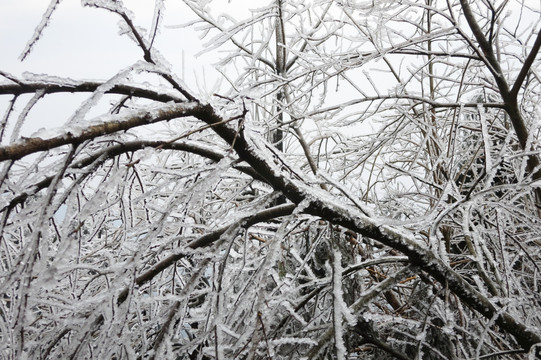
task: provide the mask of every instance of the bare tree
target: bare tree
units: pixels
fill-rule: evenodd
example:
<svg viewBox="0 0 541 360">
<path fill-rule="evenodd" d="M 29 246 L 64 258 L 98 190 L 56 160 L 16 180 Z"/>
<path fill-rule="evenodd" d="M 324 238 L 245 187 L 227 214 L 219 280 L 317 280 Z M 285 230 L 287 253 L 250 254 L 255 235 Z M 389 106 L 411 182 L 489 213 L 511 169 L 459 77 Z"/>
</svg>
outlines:
<svg viewBox="0 0 541 360">
<path fill-rule="evenodd" d="M 146 30 L 136 26 L 134 15 L 118 0 L 84 0 L 81 4 L 115 14 L 123 31 L 142 52 L 141 60 L 106 80 L 94 82 L 39 75 L 14 76 L 0 69 L 0 94 L 8 100 L 1 123 L 0 302 L 0 354 L 4 358 L 189 359 L 455 359 L 518 358 L 539 356 L 541 346 L 540 217 L 539 115 L 540 89 L 538 52 L 541 45 L 541 8 L 521 1 L 416 0 L 408 1 L 318 1 L 272 0 L 254 6 L 248 19 L 216 12 L 211 1 L 183 0 L 197 20 L 190 22 L 208 41 L 207 51 L 221 56 L 216 65 L 227 85 L 207 93 L 190 90 L 162 56 L 157 45 L 166 9 L 163 0 L 156 0 L 152 25 Z M 88 95 L 61 129 L 44 129 L 30 137 L 21 137 L 21 127 L 31 121 L 36 105 L 53 96 L 69 99 L 71 92 Z M 53 0 L 22 55 L 26 59 L 46 28 L 60 1 Z"/>
</svg>

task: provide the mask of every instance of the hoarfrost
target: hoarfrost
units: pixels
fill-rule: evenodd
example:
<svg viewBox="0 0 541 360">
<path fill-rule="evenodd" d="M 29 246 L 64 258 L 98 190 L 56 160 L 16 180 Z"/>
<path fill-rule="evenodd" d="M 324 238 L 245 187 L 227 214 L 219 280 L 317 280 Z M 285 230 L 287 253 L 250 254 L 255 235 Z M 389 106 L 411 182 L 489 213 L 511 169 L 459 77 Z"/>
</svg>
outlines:
<svg viewBox="0 0 541 360">
<path fill-rule="evenodd" d="M 33 48 L 41 36 L 44 30 L 50 22 L 52 14 L 56 9 L 61 0 L 51 0 L 46 11 L 45 12 L 42 17 L 40 24 L 35 28 L 34 33 L 31 38 L 26 45 L 19 59 L 22 61 L 24 61 L 26 57 L 30 54 Z"/>
</svg>

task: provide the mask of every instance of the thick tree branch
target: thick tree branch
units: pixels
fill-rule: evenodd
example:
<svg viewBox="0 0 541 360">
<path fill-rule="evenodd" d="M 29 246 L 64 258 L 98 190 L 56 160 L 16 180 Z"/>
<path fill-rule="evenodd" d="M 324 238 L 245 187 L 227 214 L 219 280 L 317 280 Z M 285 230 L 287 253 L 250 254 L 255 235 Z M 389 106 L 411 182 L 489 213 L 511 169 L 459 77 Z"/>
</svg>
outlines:
<svg viewBox="0 0 541 360">
<path fill-rule="evenodd" d="M 227 142 L 234 145 L 235 150 L 241 159 L 247 162 L 277 190 L 281 191 L 295 204 L 306 203 L 305 212 L 346 228 L 400 251 L 410 259 L 412 265 L 420 267 L 443 285 L 447 287 L 467 304 L 488 319 L 495 319 L 495 323 L 502 329 L 515 337 L 516 341 L 526 349 L 541 341 L 541 335 L 518 321 L 510 314 L 498 308 L 466 281 L 443 261 L 435 256 L 431 250 L 421 245 L 412 234 L 401 229 L 391 227 L 366 216 L 355 209 L 346 207 L 330 198 L 329 195 L 297 178 L 289 167 L 279 165 L 283 160 L 270 161 L 278 155 L 269 151 L 265 145 L 258 145 L 242 132 L 238 134 L 234 129 L 223 123 L 221 119 L 210 106 L 206 106 L 205 111 L 197 114 L 198 118 L 209 124 L 219 124 L 212 128 Z M 262 139 L 258 139 L 257 143 L 261 144 Z"/>
<path fill-rule="evenodd" d="M 141 140 L 117 144 L 103 149 L 87 156 L 72 163 L 68 169 L 82 169 L 92 164 L 100 158 L 98 165 L 101 164 L 107 160 L 125 153 L 137 151 L 149 147 L 193 153 L 216 162 L 222 160 L 224 156 L 221 152 L 216 151 L 207 146 L 205 146 L 194 141 L 169 142 L 157 141 L 149 141 Z M 0 212 L 7 208 L 13 208 L 17 205 L 24 203 L 28 197 L 33 195 L 50 185 L 54 175 L 48 176 L 28 187 L 25 191 L 13 196 L 5 206 L 0 208 Z M 250 166 L 239 164 L 235 164 L 233 168 L 248 175 L 257 180 L 264 181 Z"/>
<path fill-rule="evenodd" d="M 61 93 L 92 92 L 96 91 L 104 83 L 91 81 L 75 81 L 67 79 L 57 84 L 49 82 L 29 81 L 19 80 L 14 84 L 0 84 L 0 95 L 17 95 L 31 93 L 35 93 L 36 91 L 43 90 L 45 94 Z M 185 100 L 179 96 L 174 95 L 151 90 L 133 85 L 118 84 L 104 92 L 110 94 L 116 94 L 148 99 L 161 102 L 169 102 L 171 101 L 180 102 Z"/>
<path fill-rule="evenodd" d="M 100 136 L 111 134 L 120 131 L 125 131 L 139 126 L 146 125 L 181 117 L 193 116 L 202 110 L 202 106 L 197 103 L 192 102 L 190 103 L 172 104 L 149 110 L 138 111 L 131 114 L 115 115 L 110 117 L 105 121 L 99 124 L 91 125 L 80 131 L 77 130 L 64 132 L 60 135 L 50 138 L 44 139 L 37 137 L 24 139 L 18 142 L 6 146 L 0 147 L 0 161 L 11 160 L 16 160 L 33 153 L 47 150 L 69 144 L 77 144 L 87 140 L 95 139 Z"/>
</svg>

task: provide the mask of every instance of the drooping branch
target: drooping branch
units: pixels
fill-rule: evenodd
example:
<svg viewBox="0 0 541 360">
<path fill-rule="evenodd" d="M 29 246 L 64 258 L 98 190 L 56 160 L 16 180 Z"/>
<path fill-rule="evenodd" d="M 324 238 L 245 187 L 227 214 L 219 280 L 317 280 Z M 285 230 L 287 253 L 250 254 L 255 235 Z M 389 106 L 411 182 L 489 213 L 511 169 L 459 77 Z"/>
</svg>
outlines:
<svg viewBox="0 0 541 360">
<path fill-rule="evenodd" d="M 68 171 L 71 169 L 83 169 L 90 165 L 96 166 L 110 159 L 125 153 L 134 152 L 149 147 L 177 151 L 187 152 L 198 155 L 216 162 L 223 160 L 224 154 L 209 147 L 194 141 L 185 141 L 169 142 L 159 141 L 141 140 L 117 144 L 110 146 L 88 155 L 82 159 L 76 160 L 69 166 Z M 49 186 L 55 175 L 51 175 L 46 177 L 30 186 L 25 190 L 15 195 L 2 207 L 0 207 L 0 212 L 7 208 L 13 208 L 17 205 L 24 203 L 28 197 Z M 266 181 L 250 167 L 244 164 L 234 164 L 233 168 L 248 175 L 257 180 Z M 94 161 L 99 161 L 97 165 Z"/>
<path fill-rule="evenodd" d="M 230 224 L 210 232 L 194 240 L 187 245 L 187 248 L 179 249 L 155 264 L 149 269 L 137 276 L 133 281 L 139 286 L 143 286 L 165 270 L 173 265 L 178 261 L 186 256 L 188 250 L 193 250 L 203 248 L 211 245 L 220 239 L 225 232 L 233 226 L 239 226 L 246 229 L 259 223 L 269 221 L 284 216 L 290 215 L 296 208 L 296 204 L 282 204 L 271 208 L 260 211 L 252 215 L 243 217 Z M 92 316 L 86 315 L 93 321 L 88 321 L 88 328 L 94 330 L 100 327 L 103 323 L 105 319 L 102 313 L 97 313 Z M 60 339 L 72 330 L 68 328 L 64 328 L 48 345 L 45 349 L 45 353 L 49 354 L 54 346 L 60 341 Z M 119 305 L 125 302 L 130 292 L 131 287 L 126 287 L 120 290 L 115 300 Z M 81 336 L 81 340 L 86 339 L 86 336 Z"/>
<path fill-rule="evenodd" d="M 202 110 L 202 106 L 194 102 L 186 103 L 172 104 L 148 110 L 137 111 L 130 114 L 114 115 L 106 118 L 106 120 L 94 125 L 90 125 L 82 130 L 66 131 L 57 136 L 45 139 L 39 137 L 27 138 L 12 144 L 6 146 L 0 147 L 0 161 L 11 160 L 17 160 L 27 155 L 38 152 L 47 150 L 69 144 L 77 144 L 87 140 L 95 139 L 97 137 L 131 129 L 139 126 L 146 125 L 181 117 L 193 116 Z"/>
<path fill-rule="evenodd" d="M 236 224 L 240 224 L 241 227 L 247 229 L 254 225 L 284 216 L 290 215 L 297 206 L 294 204 L 281 204 L 258 212 L 254 215 L 248 216 L 236 221 L 232 224 L 222 227 L 207 234 L 191 242 L 187 245 L 187 249 L 180 249 L 180 251 L 172 254 L 158 262 L 150 269 L 141 274 L 135 279 L 135 283 L 139 286 L 143 285 L 152 279 L 167 268 L 171 266 L 177 261 L 186 256 L 188 249 L 194 250 L 209 246 L 214 243 L 229 229 Z M 129 290 L 125 289 L 120 294 L 118 298 L 119 303 L 124 302 Z"/>
<path fill-rule="evenodd" d="M 46 94 L 63 93 L 92 92 L 96 91 L 102 84 L 101 82 L 89 81 L 76 81 L 68 79 L 63 79 L 58 83 L 34 81 L 28 81 L 17 79 L 17 82 L 13 84 L 0 84 L 0 95 L 16 95 L 34 93 L 38 91 L 42 91 Z M 163 102 L 180 102 L 185 100 L 175 94 L 155 91 L 150 89 L 134 85 L 116 84 L 104 93 L 111 94 L 116 94 L 129 96 Z"/>
<path fill-rule="evenodd" d="M 281 159 L 275 159 L 278 155 L 270 150 L 269 145 L 265 145 L 263 139 L 252 140 L 249 135 L 242 132 L 238 133 L 232 128 L 226 124 L 222 123 L 222 119 L 216 114 L 210 106 L 206 106 L 205 111 L 197 114 L 198 118 L 209 124 L 219 124 L 213 127 L 214 131 L 230 144 L 234 144 L 234 148 L 240 158 L 248 163 L 276 189 L 283 192 L 292 202 L 297 204 L 304 203 L 305 212 L 346 228 L 397 250 L 408 256 L 412 265 L 417 266 L 428 273 L 443 285 L 447 287 L 465 303 L 488 319 L 495 319 L 495 323 L 502 329 L 515 337 L 516 341 L 526 349 L 541 341 L 541 335 L 518 321 L 510 314 L 498 308 L 430 250 L 419 243 L 412 234 L 402 229 L 392 227 L 366 216 L 356 209 L 350 208 L 329 199 L 329 195 L 323 192 L 316 187 L 308 185 L 303 179 L 297 178 L 291 167 L 279 164 L 287 164 Z"/>
</svg>

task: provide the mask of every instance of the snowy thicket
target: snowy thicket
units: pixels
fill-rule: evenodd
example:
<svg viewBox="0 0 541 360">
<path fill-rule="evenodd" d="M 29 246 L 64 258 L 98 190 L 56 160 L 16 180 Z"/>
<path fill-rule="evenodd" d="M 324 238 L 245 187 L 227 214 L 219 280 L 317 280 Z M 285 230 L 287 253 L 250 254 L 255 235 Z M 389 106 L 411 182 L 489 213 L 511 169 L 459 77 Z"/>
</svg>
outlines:
<svg viewBox="0 0 541 360">
<path fill-rule="evenodd" d="M 104 81 L 62 78 L 55 75 L 11 74 L 0 68 L 0 100 L 4 100 L 0 132 L 0 358 L 5 359 L 437 359 L 536 358 L 541 348 L 541 172 L 539 155 L 541 11 L 539 3 L 514 0 L 309 1 L 293 0 L 242 1 L 184 0 L 175 24 L 164 21 L 170 1 L 156 0 L 152 23 L 143 29 L 126 2 L 109 0 L 85 0 L 80 4 L 118 17 L 120 34 L 129 37 L 142 56 Z M 159 40 L 163 31 L 179 23 L 198 32 L 221 77 L 218 86 L 190 86 L 159 47 L 184 45 Z M 31 58 L 63 2 L 52 0 L 20 58 Z M 40 112 L 38 105 L 54 97 L 75 108 L 61 127 L 45 126 L 56 110 Z M 41 129 L 26 137 L 21 129 L 28 126 Z"/>
</svg>

